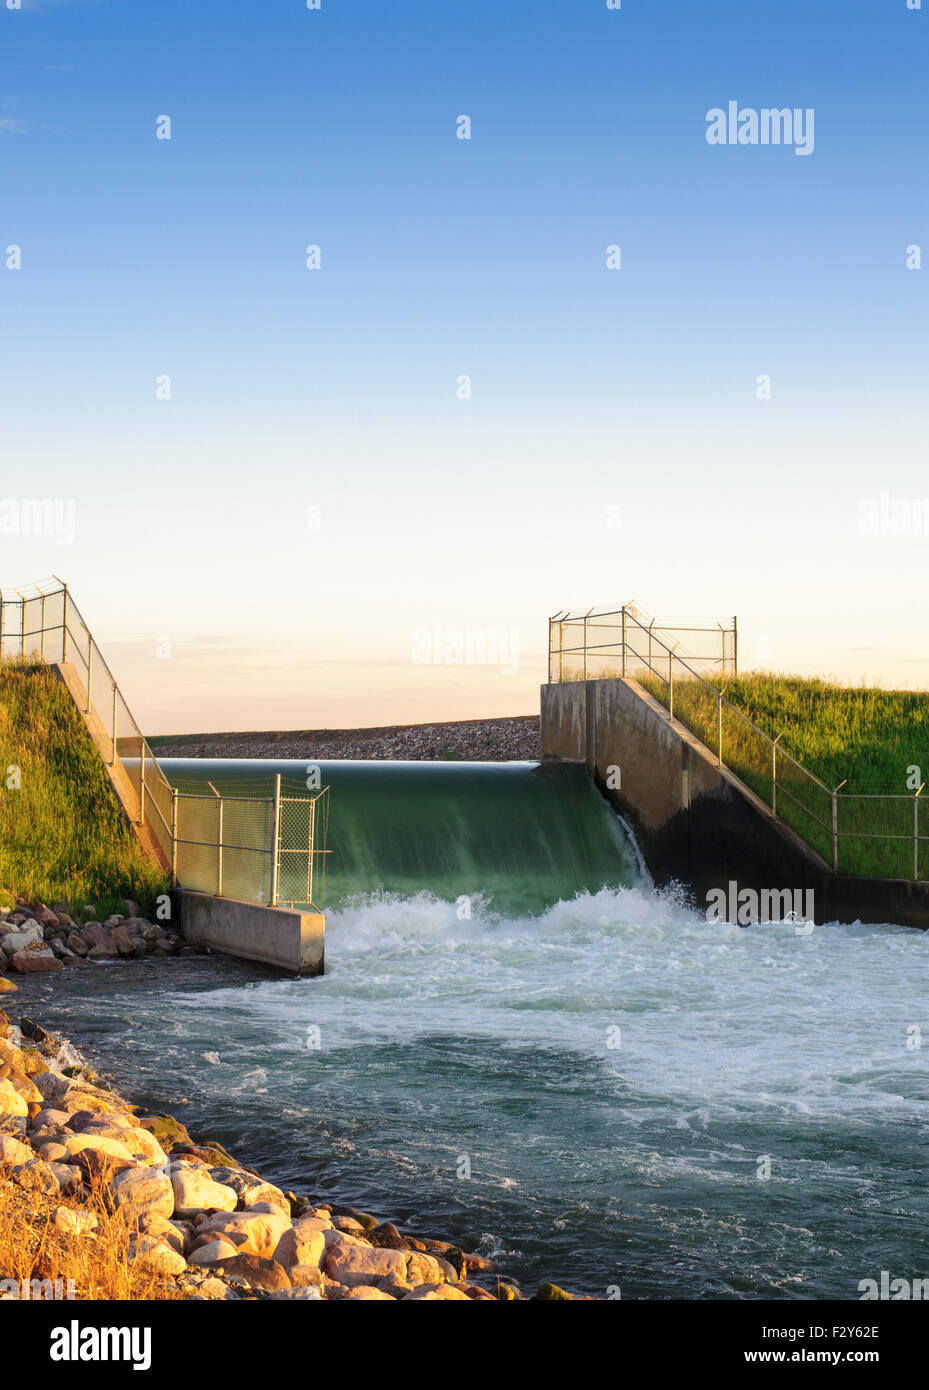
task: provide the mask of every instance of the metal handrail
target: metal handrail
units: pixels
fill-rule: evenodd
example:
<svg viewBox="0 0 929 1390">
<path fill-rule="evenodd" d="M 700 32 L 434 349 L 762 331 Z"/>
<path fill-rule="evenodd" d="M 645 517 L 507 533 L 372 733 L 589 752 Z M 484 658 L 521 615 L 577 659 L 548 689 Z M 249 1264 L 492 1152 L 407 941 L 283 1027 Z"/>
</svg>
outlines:
<svg viewBox="0 0 929 1390">
<path fill-rule="evenodd" d="M 565 609 L 549 620 L 549 683 L 561 683 L 552 680 L 553 658 L 557 656 L 562 676 L 565 655 L 583 653 L 585 680 L 587 675 L 587 655 L 593 651 L 619 649 L 623 678 L 626 677 L 627 653 L 631 654 L 638 666 L 646 669 L 668 689 L 669 721 L 673 723 L 674 663 L 688 673 L 688 677 L 702 686 L 717 703 L 718 766 L 723 767 L 723 728 L 722 713 L 724 706 L 771 749 L 771 810 L 776 819 L 778 794 L 785 796 L 832 837 L 832 868 L 838 872 L 838 845 L 841 838 L 905 840 L 914 844 L 913 880 L 919 881 L 919 843 L 929 841 L 929 836 L 919 833 L 918 800 L 924 786 L 911 797 L 901 793 L 840 793 L 847 779 L 833 789 L 779 744 L 783 734 L 773 739 L 690 664 L 689 660 L 664 640 L 654 621 L 647 626 L 626 606 L 621 609 L 572 613 Z M 851 831 L 838 828 L 838 801 L 881 798 L 913 803 L 914 825 L 912 834 L 886 834 L 881 832 Z M 830 798 L 832 823 L 824 821 L 777 777 L 777 758 L 785 759 L 814 787 Z M 622 618 L 622 637 L 615 642 L 588 644 L 586 640 L 588 624 L 593 618 Z M 585 643 L 576 647 L 553 646 L 552 635 L 557 625 L 563 640 L 565 623 L 584 624 Z M 648 638 L 649 656 L 636 650 L 628 641 L 627 634 L 630 623 Z M 653 663 L 651 654 L 655 647 L 668 656 L 668 675 Z M 726 656 L 696 657 L 690 659 L 713 665 L 725 665 Z M 709 632 L 717 629 L 681 625 L 680 631 Z M 732 629 L 718 629 L 738 633 L 735 618 Z"/>
<path fill-rule="evenodd" d="M 112 767 L 118 760 L 132 783 L 138 780 L 139 824 L 147 827 L 170 865 L 172 885 L 178 885 L 178 846 L 194 846 L 216 850 L 216 895 L 223 896 L 223 851 L 264 854 L 271 859 L 271 905 L 278 905 L 277 884 L 282 855 L 307 857 L 306 880 L 308 900 L 311 904 L 317 864 L 324 876 L 326 848 L 317 846 L 317 839 L 325 841 L 326 819 L 317 824 L 316 803 L 328 793 L 326 788 L 304 796 L 281 797 L 281 777 L 275 777 L 274 797 L 201 795 L 197 792 L 181 793 L 171 785 L 134 717 L 98 645 L 64 581 L 54 576 L 24 590 L 0 590 L 0 662 L 4 657 L 5 645 L 10 642 L 19 647 L 20 659 L 34 656 L 47 664 L 46 641 L 58 635 L 61 662 L 73 665 L 84 679 L 83 712 L 88 717 L 92 712 L 106 731 L 108 714 Z M 222 831 L 223 804 L 227 802 L 271 806 L 275 828 L 268 845 L 249 846 L 226 843 Z M 178 801 L 211 800 L 218 805 L 218 834 L 207 842 L 178 834 Z M 290 805 L 306 804 L 309 808 L 307 846 L 289 845 L 281 835 L 281 800 Z M 45 623 L 46 600 L 62 596 L 61 621 Z M 27 605 L 41 601 L 42 625 L 27 628 Z M 10 607 L 20 608 L 20 620 L 11 631 L 5 630 L 5 610 Z M 112 710 L 102 711 L 94 694 L 103 682 Z M 130 741 L 138 751 L 138 758 L 121 756 L 118 743 Z M 158 799 L 166 794 L 171 799 L 170 825 Z M 28 642 L 40 638 L 39 651 L 29 651 Z M 120 703 L 125 723 L 123 732 L 119 727 Z"/>
</svg>

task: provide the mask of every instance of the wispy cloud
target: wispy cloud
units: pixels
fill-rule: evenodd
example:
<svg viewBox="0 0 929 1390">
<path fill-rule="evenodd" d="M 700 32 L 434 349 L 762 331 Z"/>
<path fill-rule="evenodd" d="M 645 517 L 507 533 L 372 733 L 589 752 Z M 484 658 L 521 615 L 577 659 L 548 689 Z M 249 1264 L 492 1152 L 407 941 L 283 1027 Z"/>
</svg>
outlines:
<svg viewBox="0 0 929 1390">
<path fill-rule="evenodd" d="M 27 123 L 21 120 L 12 118 L 0 118 L 0 134 L 26 134 L 28 129 Z"/>
</svg>

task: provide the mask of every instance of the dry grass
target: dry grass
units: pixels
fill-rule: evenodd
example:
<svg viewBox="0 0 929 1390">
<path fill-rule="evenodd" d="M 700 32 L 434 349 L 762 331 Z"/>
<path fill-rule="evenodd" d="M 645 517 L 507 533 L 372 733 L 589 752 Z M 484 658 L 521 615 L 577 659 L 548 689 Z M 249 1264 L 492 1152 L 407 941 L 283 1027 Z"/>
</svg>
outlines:
<svg viewBox="0 0 929 1390">
<path fill-rule="evenodd" d="M 75 1300 L 137 1301 L 175 1299 L 183 1297 L 164 1275 L 150 1273 L 130 1257 L 130 1239 L 135 1230 L 109 1203 L 107 1186 L 97 1179 L 91 1182 L 88 1195 L 80 1201 L 64 1197 L 50 1199 L 30 1193 L 0 1175 L 0 1279 L 62 1281 L 65 1292 L 72 1280 Z M 97 1231 L 80 1234 L 63 1232 L 52 1223 L 52 1215 L 58 1205 L 94 1212 L 98 1222 Z"/>
</svg>

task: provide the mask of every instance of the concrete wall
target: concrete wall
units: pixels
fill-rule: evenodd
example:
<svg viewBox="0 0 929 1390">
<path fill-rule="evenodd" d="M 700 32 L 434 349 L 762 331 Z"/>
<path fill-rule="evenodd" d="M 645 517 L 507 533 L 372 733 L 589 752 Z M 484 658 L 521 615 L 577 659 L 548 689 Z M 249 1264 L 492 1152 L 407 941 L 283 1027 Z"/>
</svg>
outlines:
<svg viewBox="0 0 929 1390">
<path fill-rule="evenodd" d="M 324 973 L 324 914 L 265 906 L 245 901 L 218 897 L 178 888 L 173 895 L 176 914 L 186 939 L 211 947 L 222 953 L 258 962 L 299 975 L 314 975 Z"/>
<path fill-rule="evenodd" d="M 659 886 L 676 879 L 692 889 L 697 906 L 705 906 L 708 893 L 735 881 L 739 888 L 813 890 L 816 922 L 887 922 L 929 928 L 929 885 L 900 880 L 855 878 L 837 875 L 807 844 L 773 816 L 769 807 L 726 770 L 700 741 L 680 724 L 670 722 L 667 711 L 633 680 L 614 679 L 541 686 L 542 757 L 584 762 L 605 796 L 633 825 L 649 868 Z"/>
</svg>

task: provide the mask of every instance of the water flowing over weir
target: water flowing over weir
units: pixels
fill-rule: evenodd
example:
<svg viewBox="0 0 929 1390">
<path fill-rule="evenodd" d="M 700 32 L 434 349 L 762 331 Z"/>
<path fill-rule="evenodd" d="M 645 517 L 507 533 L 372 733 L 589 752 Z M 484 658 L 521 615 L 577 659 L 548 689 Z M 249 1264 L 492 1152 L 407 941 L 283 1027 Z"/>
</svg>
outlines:
<svg viewBox="0 0 929 1390">
<path fill-rule="evenodd" d="M 444 901 L 479 897 L 492 911 L 513 915 L 538 913 L 581 892 L 631 884 L 638 876 L 634 848 L 621 824 L 597 792 L 581 766 L 571 764 L 436 762 L 326 761 L 318 763 L 323 784 L 332 788 L 326 903 L 334 908 L 355 894 L 382 891 L 406 897 L 425 891 Z M 306 761 L 163 759 L 160 764 L 169 780 L 181 790 L 204 790 L 209 782 L 219 791 L 266 794 L 275 773 L 302 782 L 308 773 Z"/>
</svg>

